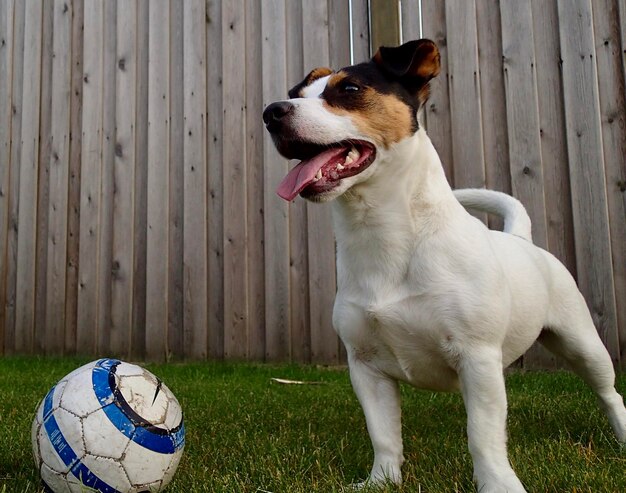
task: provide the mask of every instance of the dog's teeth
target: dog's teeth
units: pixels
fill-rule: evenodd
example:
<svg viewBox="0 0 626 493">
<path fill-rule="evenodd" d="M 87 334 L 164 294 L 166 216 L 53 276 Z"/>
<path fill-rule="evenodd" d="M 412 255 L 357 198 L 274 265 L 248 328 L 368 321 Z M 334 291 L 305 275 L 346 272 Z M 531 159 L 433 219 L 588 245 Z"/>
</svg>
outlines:
<svg viewBox="0 0 626 493">
<path fill-rule="evenodd" d="M 349 164 L 350 164 L 355 160 L 349 155 L 347 156 L 346 156 L 344 164 L 348 165 Z"/>
<path fill-rule="evenodd" d="M 317 173 L 315 177 L 316 181 L 321 179 L 322 177 L 322 172 L 320 168 Z"/>
<path fill-rule="evenodd" d="M 348 157 L 353 161 L 357 160 L 360 156 L 360 153 L 354 148 L 352 148 L 348 154 Z"/>
<path fill-rule="evenodd" d="M 336 169 L 340 171 L 346 168 L 340 163 L 337 163 L 336 168 Z"/>
</svg>

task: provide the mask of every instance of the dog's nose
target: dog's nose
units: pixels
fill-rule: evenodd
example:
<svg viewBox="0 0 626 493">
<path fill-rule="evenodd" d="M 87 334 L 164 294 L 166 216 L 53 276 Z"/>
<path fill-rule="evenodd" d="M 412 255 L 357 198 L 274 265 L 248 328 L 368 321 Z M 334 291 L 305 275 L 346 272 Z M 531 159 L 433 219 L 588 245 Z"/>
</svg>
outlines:
<svg viewBox="0 0 626 493">
<path fill-rule="evenodd" d="M 294 105 L 286 101 L 279 102 L 273 103 L 267 106 L 263 113 L 263 120 L 267 126 L 271 132 L 271 127 L 280 122 L 280 120 L 293 111 Z"/>
</svg>

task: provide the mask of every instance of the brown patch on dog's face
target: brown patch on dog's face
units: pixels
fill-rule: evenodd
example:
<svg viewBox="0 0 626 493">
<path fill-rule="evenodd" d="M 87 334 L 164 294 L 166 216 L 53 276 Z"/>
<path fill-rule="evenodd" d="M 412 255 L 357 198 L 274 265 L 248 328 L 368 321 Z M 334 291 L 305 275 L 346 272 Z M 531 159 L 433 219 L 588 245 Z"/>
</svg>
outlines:
<svg viewBox="0 0 626 493">
<path fill-rule="evenodd" d="M 411 113 L 411 109 L 393 95 L 381 95 L 369 88 L 364 97 L 368 102 L 367 110 L 353 114 L 352 119 L 356 127 L 366 135 L 370 136 L 375 143 L 387 148 L 392 144 L 400 141 L 412 135 L 416 129 Z"/>
<path fill-rule="evenodd" d="M 298 84 L 288 91 L 289 98 L 295 98 L 302 97 L 302 90 L 318 79 L 324 77 L 333 73 L 332 69 L 325 67 L 319 67 L 314 69 L 305 77 L 303 81 Z"/>
<path fill-rule="evenodd" d="M 330 77 L 322 94 L 323 104 L 331 112 L 341 116 L 348 116 L 363 135 L 367 136 L 377 145 L 387 148 L 392 144 L 412 135 L 419 128 L 415 115 L 417 108 L 412 105 L 410 95 L 399 85 L 382 77 L 372 64 L 362 64 L 343 69 Z"/>
</svg>

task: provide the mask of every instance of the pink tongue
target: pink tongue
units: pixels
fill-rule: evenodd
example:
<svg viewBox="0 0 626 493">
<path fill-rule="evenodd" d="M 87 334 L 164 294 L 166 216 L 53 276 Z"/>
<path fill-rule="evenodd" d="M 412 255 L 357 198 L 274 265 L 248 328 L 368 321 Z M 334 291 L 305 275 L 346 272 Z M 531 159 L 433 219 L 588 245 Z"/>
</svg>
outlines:
<svg viewBox="0 0 626 493">
<path fill-rule="evenodd" d="M 323 166 L 334 158 L 345 152 L 345 148 L 331 148 L 310 159 L 301 162 L 289 171 L 289 172 L 279 185 L 276 191 L 279 196 L 286 200 L 291 201 L 305 188 L 314 181 L 316 174 Z"/>
</svg>

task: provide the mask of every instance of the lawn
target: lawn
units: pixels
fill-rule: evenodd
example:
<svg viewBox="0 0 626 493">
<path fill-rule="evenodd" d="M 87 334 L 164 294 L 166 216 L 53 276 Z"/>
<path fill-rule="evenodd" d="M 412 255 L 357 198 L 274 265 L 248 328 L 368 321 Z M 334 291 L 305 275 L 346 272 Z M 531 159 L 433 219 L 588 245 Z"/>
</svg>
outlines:
<svg viewBox="0 0 626 493">
<path fill-rule="evenodd" d="M 350 386 L 347 370 L 310 367 L 203 363 L 175 364 L 145 366 L 163 379 L 176 394 L 184 410 L 187 433 L 186 449 L 179 470 L 167 491 L 174 493 L 213 492 L 307 492 L 329 492 L 350 491 L 344 486 L 365 477 L 373 457 L 362 413 Z M 529 492 L 626 492 L 626 449 L 617 443 L 591 392 L 575 377 L 565 372 L 508 374 L 510 455 L 513 465 Z M 404 486 L 387 490 L 401 492 L 473 492 L 471 461 L 467 449 L 464 408 L 460 395 L 424 392 L 405 386 L 403 390 L 403 420 L 405 447 Z M 0 493 L 40 492 L 39 483 L 31 456 L 30 427 L 36 404 L 59 378 L 86 361 L 77 359 L 0 358 Z M 319 386 L 280 385 L 269 380 L 273 377 L 322 382 Z M 626 392 L 626 374 L 619 377 L 619 391 Z"/>
</svg>

